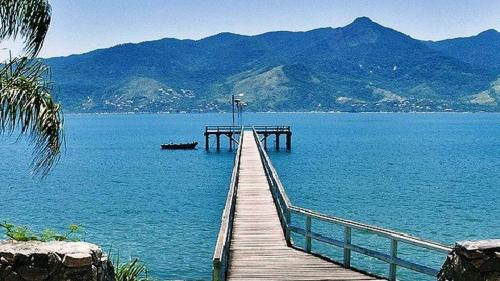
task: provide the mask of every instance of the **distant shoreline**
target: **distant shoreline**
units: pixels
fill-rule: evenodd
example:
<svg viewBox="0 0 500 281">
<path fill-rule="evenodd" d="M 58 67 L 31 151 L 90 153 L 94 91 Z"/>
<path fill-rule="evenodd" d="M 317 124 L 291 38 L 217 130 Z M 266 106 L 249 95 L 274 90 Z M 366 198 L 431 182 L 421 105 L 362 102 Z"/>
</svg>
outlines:
<svg viewBox="0 0 500 281">
<path fill-rule="evenodd" d="M 413 111 L 409 112 L 395 111 L 374 111 L 360 112 L 338 111 L 309 111 L 305 112 L 295 111 L 266 111 L 262 112 L 258 111 L 257 112 L 249 111 L 243 113 L 248 114 L 500 114 L 500 112 L 486 111 L 452 111 L 454 112 L 446 111 Z M 181 113 L 177 112 L 173 113 L 167 112 L 91 112 L 68 112 L 63 115 L 144 115 L 148 114 L 152 115 L 156 114 L 161 115 L 182 115 L 195 114 L 199 115 L 208 114 L 231 114 L 231 112 L 185 112 Z"/>
</svg>

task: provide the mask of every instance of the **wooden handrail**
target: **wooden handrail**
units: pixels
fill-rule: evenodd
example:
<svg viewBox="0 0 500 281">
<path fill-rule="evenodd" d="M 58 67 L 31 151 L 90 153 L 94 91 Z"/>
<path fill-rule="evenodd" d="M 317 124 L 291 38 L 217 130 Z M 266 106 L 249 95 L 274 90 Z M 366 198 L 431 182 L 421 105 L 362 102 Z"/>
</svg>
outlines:
<svg viewBox="0 0 500 281">
<path fill-rule="evenodd" d="M 234 215 L 237 191 L 238 187 L 239 171 L 241 156 L 241 152 L 243 140 L 243 128 L 239 127 L 241 131 L 239 139 L 239 144 L 235 158 L 230 184 L 224 210 L 222 216 L 220 229 L 218 235 L 213 257 L 212 262 L 212 280 L 217 281 L 221 281 L 225 280 L 229 256 L 229 250 L 232 231 L 232 224 Z"/>
<path fill-rule="evenodd" d="M 292 205 L 286 193 L 277 173 L 264 148 L 260 140 L 256 129 L 253 126 L 253 132 L 255 141 L 256 141 L 261 160 L 265 171 L 266 177 L 271 188 L 271 192 L 277 208 L 281 224 L 284 231 L 286 241 L 289 246 L 292 246 L 290 227 L 290 223 L 291 219 L 290 209 Z"/>
<path fill-rule="evenodd" d="M 349 227 L 355 229 L 372 233 L 377 235 L 396 240 L 409 244 L 416 246 L 425 248 L 443 253 L 448 253 L 451 251 L 451 247 L 432 241 L 427 240 L 415 237 L 408 234 L 378 227 L 349 220 L 320 213 L 310 210 L 303 208 L 293 206 L 289 209 L 295 213 L 327 222 Z"/>
<path fill-rule="evenodd" d="M 292 127 L 288 126 L 287 126 L 265 125 L 257 125 L 251 127 L 254 128 L 258 131 L 280 132 L 290 132 Z M 205 132 L 212 131 L 239 131 L 242 127 L 238 126 L 222 125 L 209 125 L 205 126 Z"/>
<path fill-rule="evenodd" d="M 263 165 L 282 224 L 288 244 L 295 247 L 290 237 L 291 232 L 305 236 L 305 252 L 313 252 L 312 247 L 311 240 L 315 240 L 344 249 L 344 256 L 343 263 L 346 268 L 350 268 L 351 256 L 351 250 L 383 261 L 389 264 L 389 280 L 396 280 L 397 266 L 404 267 L 414 271 L 433 276 L 437 276 L 438 270 L 429 267 L 404 260 L 398 257 L 398 242 L 409 244 L 418 247 L 442 253 L 447 254 L 451 251 L 451 247 L 427 240 L 414 237 L 408 234 L 378 227 L 324 214 L 307 209 L 298 207 L 292 205 L 278 176 L 278 175 L 262 145 L 254 128 L 254 137 L 257 142 Z M 382 253 L 353 244 L 351 230 L 356 230 L 362 232 L 376 235 L 390 239 L 391 245 L 389 254 Z M 341 241 L 327 237 L 312 231 L 312 219 L 320 220 L 329 223 L 339 225 L 344 227 L 344 239 Z M 291 225 L 291 212 L 306 217 L 304 229 L 296 227 Z M 316 252 L 316 254 L 321 256 L 322 254 Z"/>
<path fill-rule="evenodd" d="M 212 131 L 228 131 L 237 132 L 241 131 L 242 127 L 240 126 L 236 126 L 220 125 L 211 125 L 209 126 L 205 126 L 205 132 Z"/>
<path fill-rule="evenodd" d="M 273 185 L 276 185 L 277 188 L 280 194 L 280 195 L 283 199 L 287 209 L 291 209 L 292 205 L 288 197 L 282 184 L 276 171 L 263 147 L 255 130 L 254 131 L 254 136 L 257 142 L 259 152 L 262 157 L 265 170 L 269 173 L 268 178 L 268 179 L 273 181 Z"/>
</svg>

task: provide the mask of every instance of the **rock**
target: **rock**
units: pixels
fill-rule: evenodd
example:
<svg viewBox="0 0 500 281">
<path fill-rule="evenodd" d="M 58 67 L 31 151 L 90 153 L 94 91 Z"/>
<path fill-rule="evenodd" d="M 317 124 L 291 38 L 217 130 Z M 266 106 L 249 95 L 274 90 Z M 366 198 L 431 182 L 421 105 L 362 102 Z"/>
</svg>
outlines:
<svg viewBox="0 0 500 281">
<path fill-rule="evenodd" d="M 91 265 L 93 261 L 91 255 L 86 253 L 74 253 L 70 254 L 66 254 L 62 262 L 64 266 L 69 267 L 82 267 Z"/>
<path fill-rule="evenodd" d="M 500 239 L 493 239 L 495 240 L 473 241 L 466 241 L 458 242 L 448 256 L 438 276 L 438 281 L 500 281 L 500 258 L 497 251 L 500 249 Z"/>
<path fill-rule="evenodd" d="M 49 272 L 49 275 L 53 275 L 57 270 L 59 270 L 62 265 L 62 259 L 55 253 L 49 253 L 48 256 L 48 261 L 47 268 Z"/>
<path fill-rule="evenodd" d="M 69 253 L 94 253 L 101 252 L 98 246 L 89 243 L 83 242 L 75 242 L 55 241 L 47 242 L 33 241 L 23 242 L 13 241 L 7 240 L 9 241 L 0 241 L 0 253 L 6 253 L 23 254 L 28 256 L 32 254 L 47 254 L 51 252 L 57 253 L 62 256 L 63 256 Z"/>
<path fill-rule="evenodd" d="M 0 267 L 2 273 L 0 275 L 1 278 L 4 278 L 9 275 L 13 271 L 12 266 L 7 266 L 9 265 L 2 267 Z"/>
<path fill-rule="evenodd" d="M 97 281 L 98 279 L 98 271 L 96 266 L 92 265 L 91 267 L 92 275 L 92 280 L 93 280 Z"/>
<path fill-rule="evenodd" d="M 16 271 L 22 278 L 23 279 L 27 281 L 42 281 L 46 280 L 49 276 L 48 270 L 45 268 L 36 267 L 30 266 L 22 266 L 16 268 Z"/>
<path fill-rule="evenodd" d="M 22 278 L 15 272 L 10 273 L 12 274 L 7 275 L 4 279 L 4 281 L 22 281 Z"/>
<path fill-rule="evenodd" d="M 80 281 L 97 281 L 97 279 L 93 279 L 94 277 L 92 271 L 92 267 L 90 266 L 85 266 L 87 267 L 82 267 L 66 268 L 64 271 L 63 280 Z"/>
<path fill-rule="evenodd" d="M 469 262 L 477 269 L 479 269 L 485 262 L 485 260 L 478 258 L 476 259 L 475 259 Z"/>
<path fill-rule="evenodd" d="M 31 241 L 27 242 L 5 241 L 0 241 L 0 281 L 107 281 L 115 281 L 115 276 L 113 267 L 106 256 L 102 254 L 101 248 L 93 244 L 82 242 L 67 242 L 61 241 L 45 242 Z"/>
<path fill-rule="evenodd" d="M 29 264 L 29 260 L 30 260 L 28 255 L 25 254 L 27 253 L 15 253 L 15 264 L 20 265 L 24 265 Z"/>
<path fill-rule="evenodd" d="M 484 272 L 500 272 L 500 258 L 495 256 L 493 257 L 489 257 L 489 258 L 484 260 L 484 262 L 478 269 L 479 271 Z"/>
<path fill-rule="evenodd" d="M 494 273 L 487 273 L 485 276 L 485 281 L 500 281 L 500 273 L 496 272 Z"/>
<path fill-rule="evenodd" d="M 29 256 L 29 264 L 35 267 L 42 267 L 46 268 L 48 266 L 48 262 L 49 258 L 48 254 L 47 254 L 34 253 Z"/>
<path fill-rule="evenodd" d="M 13 264 L 15 260 L 15 255 L 13 253 L 7 252 L 0 252 L 0 263 L 2 263 Z"/>
<path fill-rule="evenodd" d="M 102 250 L 98 248 L 98 249 L 94 251 L 95 256 L 96 256 L 100 259 L 101 259 L 103 255 L 102 254 Z"/>
<path fill-rule="evenodd" d="M 468 251 L 478 251 L 476 250 L 483 251 L 485 250 L 490 251 L 496 251 L 500 250 L 500 239 L 489 239 L 491 240 L 470 241 L 460 241 L 456 243 L 457 245 L 458 246 Z"/>
<path fill-rule="evenodd" d="M 98 267 L 98 281 L 114 281 L 116 280 L 114 272 L 114 267 L 112 263 L 108 258 L 107 256 L 103 256 L 101 259 L 101 264 L 102 266 L 100 270 Z"/>
</svg>

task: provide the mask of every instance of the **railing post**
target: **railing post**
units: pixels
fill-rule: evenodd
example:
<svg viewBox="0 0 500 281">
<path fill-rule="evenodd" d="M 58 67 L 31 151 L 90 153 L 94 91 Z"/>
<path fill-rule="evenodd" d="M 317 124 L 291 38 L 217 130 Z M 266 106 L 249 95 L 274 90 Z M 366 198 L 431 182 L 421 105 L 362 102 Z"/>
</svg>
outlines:
<svg viewBox="0 0 500 281">
<path fill-rule="evenodd" d="M 220 261 L 218 260 L 214 260 L 213 262 L 212 277 L 212 281 L 223 281 L 221 280 L 220 271 Z"/>
<path fill-rule="evenodd" d="M 394 281 L 396 280 L 397 270 L 396 257 L 397 259 L 397 240 L 393 239 L 391 239 L 391 249 L 390 247 L 391 253 L 390 252 L 391 261 L 389 271 L 389 280 Z"/>
<path fill-rule="evenodd" d="M 344 229 L 344 247 L 343 260 L 343 264 L 345 268 L 350 268 L 351 258 L 351 250 L 349 247 L 351 243 L 351 229 L 349 226 L 345 226 Z"/>
<path fill-rule="evenodd" d="M 311 233 L 311 226 L 312 220 L 310 216 L 306 216 L 306 223 L 305 228 L 306 232 L 305 241 L 305 248 L 307 253 L 310 253 L 311 251 L 312 242 Z"/>
<path fill-rule="evenodd" d="M 286 224 L 285 237 L 288 246 L 291 246 L 291 241 L 290 237 L 291 233 L 290 230 L 291 218 L 290 211 L 287 207 L 285 215 Z"/>
</svg>

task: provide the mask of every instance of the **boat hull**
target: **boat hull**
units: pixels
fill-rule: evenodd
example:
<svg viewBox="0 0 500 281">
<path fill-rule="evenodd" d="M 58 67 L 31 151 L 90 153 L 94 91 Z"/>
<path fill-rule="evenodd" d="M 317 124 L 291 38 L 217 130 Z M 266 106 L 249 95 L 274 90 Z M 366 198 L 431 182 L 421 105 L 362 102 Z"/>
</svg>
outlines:
<svg viewBox="0 0 500 281">
<path fill-rule="evenodd" d="M 193 142 L 193 143 L 175 144 L 161 144 L 161 149 L 170 150 L 184 150 L 195 149 L 198 143 L 199 142 Z"/>
</svg>

